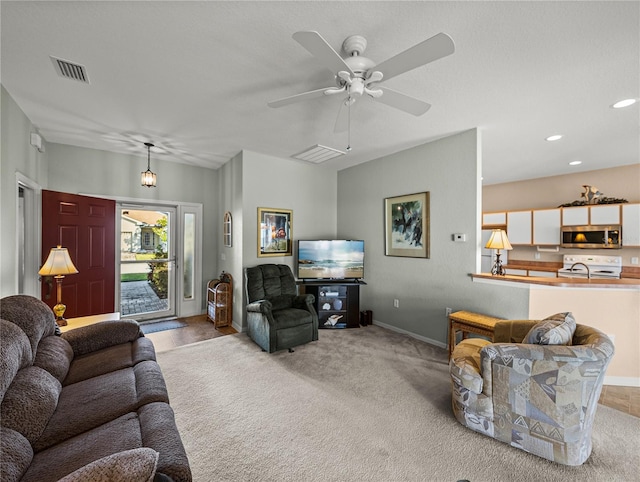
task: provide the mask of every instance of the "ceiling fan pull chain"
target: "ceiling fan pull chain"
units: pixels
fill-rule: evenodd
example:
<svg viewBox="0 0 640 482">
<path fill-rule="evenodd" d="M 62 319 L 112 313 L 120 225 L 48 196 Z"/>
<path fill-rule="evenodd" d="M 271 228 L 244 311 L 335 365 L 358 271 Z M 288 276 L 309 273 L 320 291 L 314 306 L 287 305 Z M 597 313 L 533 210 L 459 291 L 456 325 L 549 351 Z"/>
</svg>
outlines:
<svg viewBox="0 0 640 482">
<path fill-rule="evenodd" d="M 351 151 L 351 108 L 352 100 L 350 95 L 347 100 L 348 110 L 348 144 L 346 150 L 347 152 Z"/>
</svg>

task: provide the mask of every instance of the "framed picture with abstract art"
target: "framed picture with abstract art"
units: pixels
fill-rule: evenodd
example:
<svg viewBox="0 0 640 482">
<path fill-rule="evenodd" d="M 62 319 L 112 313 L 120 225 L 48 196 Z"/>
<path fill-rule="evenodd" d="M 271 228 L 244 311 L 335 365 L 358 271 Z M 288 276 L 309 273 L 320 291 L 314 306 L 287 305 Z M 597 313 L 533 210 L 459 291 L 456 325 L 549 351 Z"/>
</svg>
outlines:
<svg viewBox="0 0 640 482">
<path fill-rule="evenodd" d="M 429 258 L 430 216 L 429 192 L 424 192 L 394 197 L 385 198 L 385 255 L 390 256 Z"/>
<path fill-rule="evenodd" d="M 258 208 L 258 257 L 279 256 L 292 256 L 292 210 L 265 208 Z"/>
</svg>

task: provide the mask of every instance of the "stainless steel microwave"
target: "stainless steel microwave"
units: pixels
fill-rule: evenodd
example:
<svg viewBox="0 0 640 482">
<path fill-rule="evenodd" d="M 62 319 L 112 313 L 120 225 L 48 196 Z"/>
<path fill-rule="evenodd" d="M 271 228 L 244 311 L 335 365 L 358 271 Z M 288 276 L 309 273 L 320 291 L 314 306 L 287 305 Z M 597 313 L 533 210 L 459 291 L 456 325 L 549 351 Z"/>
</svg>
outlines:
<svg viewBox="0 0 640 482">
<path fill-rule="evenodd" d="M 622 247 L 621 225 L 588 225 L 586 226 L 563 226 L 561 233 L 561 246 L 565 248 L 605 249 L 617 249 Z"/>
</svg>

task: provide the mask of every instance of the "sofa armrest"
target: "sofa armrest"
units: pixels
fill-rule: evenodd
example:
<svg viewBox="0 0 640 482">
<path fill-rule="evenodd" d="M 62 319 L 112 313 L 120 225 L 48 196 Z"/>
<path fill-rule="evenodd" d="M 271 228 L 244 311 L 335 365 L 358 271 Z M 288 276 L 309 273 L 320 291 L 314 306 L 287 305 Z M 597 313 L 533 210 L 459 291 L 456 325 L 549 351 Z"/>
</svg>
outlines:
<svg viewBox="0 0 640 482">
<path fill-rule="evenodd" d="M 141 447 L 136 449 L 128 450 L 109 455 L 81 467 L 75 471 L 61 479 L 57 482 L 82 482 L 90 480 L 124 480 L 132 482 L 150 482 L 154 480 L 158 461 L 159 453 L 150 448 Z"/>
<path fill-rule="evenodd" d="M 303 295 L 299 295 L 294 297 L 292 306 L 295 308 L 302 309 L 313 312 L 314 308 L 315 296 L 311 294 L 307 294 Z"/>
<path fill-rule="evenodd" d="M 483 378 L 481 370 L 481 349 L 492 342 L 478 338 L 463 339 L 453 350 L 449 365 L 451 379 L 459 385 L 477 394 L 481 394 L 483 390 Z"/>
<path fill-rule="evenodd" d="M 66 340 L 71 346 L 75 357 L 120 344 L 134 341 L 138 338 L 144 336 L 138 323 L 133 320 L 111 320 L 97 323 L 73 329 L 62 334 L 62 338 Z"/>
<path fill-rule="evenodd" d="M 269 314 L 272 310 L 272 303 L 267 300 L 260 300 L 252 302 L 246 305 L 246 310 L 249 312 L 254 312 L 264 314 Z"/>
</svg>

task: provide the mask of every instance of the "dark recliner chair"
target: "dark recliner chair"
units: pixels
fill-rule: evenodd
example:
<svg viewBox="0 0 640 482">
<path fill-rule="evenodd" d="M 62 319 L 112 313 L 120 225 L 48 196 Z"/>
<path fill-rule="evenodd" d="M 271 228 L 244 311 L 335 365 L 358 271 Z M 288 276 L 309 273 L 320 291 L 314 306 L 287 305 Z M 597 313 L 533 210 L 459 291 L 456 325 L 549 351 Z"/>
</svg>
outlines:
<svg viewBox="0 0 640 482">
<path fill-rule="evenodd" d="M 247 315 L 248 335 L 254 341 L 265 351 L 270 353 L 284 349 L 288 349 L 292 353 L 292 348 L 318 339 L 318 318 L 314 306 L 315 297 L 309 294 L 303 295 L 297 295 L 295 279 L 288 265 L 265 264 L 254 267 L 246 268 L 245 273 L 247 300 Z"/>
</svg>

